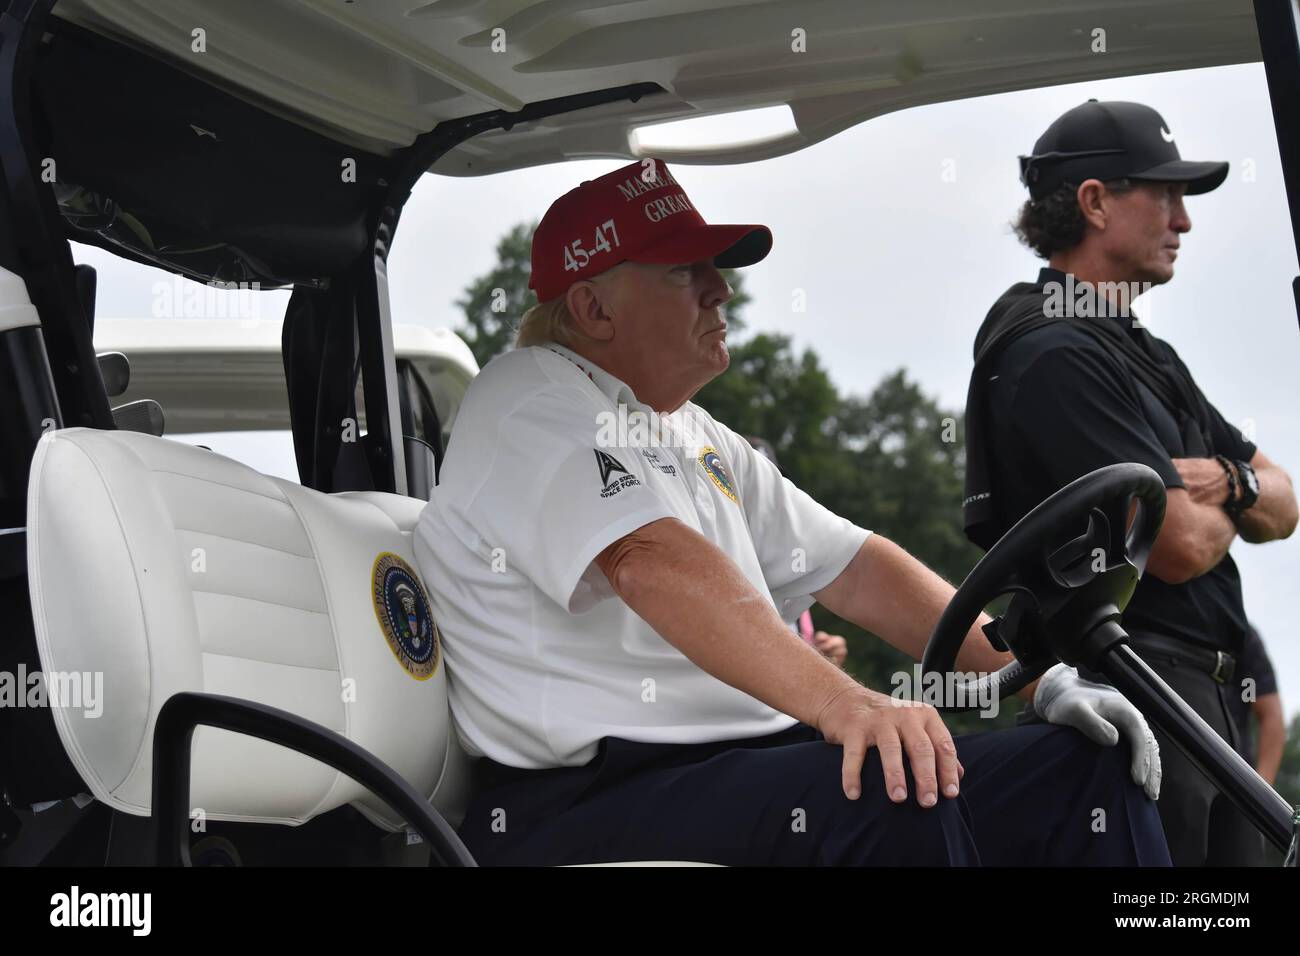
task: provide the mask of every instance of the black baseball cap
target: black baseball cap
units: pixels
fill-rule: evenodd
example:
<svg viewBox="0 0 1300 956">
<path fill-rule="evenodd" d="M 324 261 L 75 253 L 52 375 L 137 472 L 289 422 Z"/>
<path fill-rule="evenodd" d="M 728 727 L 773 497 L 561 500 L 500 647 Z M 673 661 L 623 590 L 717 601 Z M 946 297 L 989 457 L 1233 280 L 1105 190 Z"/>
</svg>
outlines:
<svg viewBox="0 0 1300 956">
<path fill-rule="evenodd" d="M 1156 182 L 1187 182 L 1187 195 L 1206 193 L 1218 187 L 1227 178 L 1228 162 L 1198 162 L 1182 160 L 1169 127 L 1156 111 L 1140 103 L 1090 100 L 1057 118 L 1036 142 L 1032 155 L 1020 157 L 1021 179 L 1034 199 L 1042 198 L 1064 183 L 1079 183 L 1087 179 L 1109 180 L 1122 178 Z"/>
</svg>

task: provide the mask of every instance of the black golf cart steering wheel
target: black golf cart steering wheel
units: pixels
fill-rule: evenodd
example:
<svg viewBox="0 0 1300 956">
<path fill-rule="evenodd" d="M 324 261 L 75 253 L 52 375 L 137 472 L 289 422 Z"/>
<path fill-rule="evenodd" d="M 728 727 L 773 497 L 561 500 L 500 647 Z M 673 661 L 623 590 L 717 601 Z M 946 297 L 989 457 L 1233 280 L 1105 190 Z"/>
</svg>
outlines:
<svg viewBox="0 0 1300 956">
<path fill-rule="evenodd" d="M 925 675 L 938 672 L 949 690 L 939 708 L 950 711 L 973 710 L 1022 689 L 1058 661 L 1089 666 L 1114 641 L 1111 629 L 1097 627 L 1107 620 L 1118 620 L 1140 578 L 1164 516 L 1166 499 L 1163 481 L 1153 469 L 1139 463 L 1120 463 L 1097 469 L 1058 490 L 1023 517 L 984 555 L 957 590 L 933 631 L 921 663 Z M 1016 659 L 995 672 L 970 680 L 955 672 L 956 659 L 970 629 L 987 604 L 1007 592 L 1014 595 L 1005 613 L 983 628 L 994 648 L 1012 651 Z M 1128 523 L 1131 500 L 1139 502 L 1131 527 Z"/>
</svg>

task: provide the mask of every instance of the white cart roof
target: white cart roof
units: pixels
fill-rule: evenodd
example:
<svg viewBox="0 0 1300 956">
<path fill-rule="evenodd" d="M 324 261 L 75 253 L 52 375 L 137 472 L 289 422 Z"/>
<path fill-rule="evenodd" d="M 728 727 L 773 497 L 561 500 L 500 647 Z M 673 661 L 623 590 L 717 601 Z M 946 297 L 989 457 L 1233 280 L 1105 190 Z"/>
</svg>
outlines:
<svg viewBox="0 0 1300 956">
<path fill-rule="evenodd" d="M 640 125 L 762 107 L 789 107 L 794 127 L 754 142 L 678 150 L 654 149 L 654 155 L 686 164 L 748 162 L 796 151 L 871 117 L 907 107 L 1012 90 L 1120 76 L 1238 63 L 1261 59 L 1250 0 L 794 0 L 356 0 L 61 0 L 56 15 L 160 56 L 314 130 L 376 153 L 388 154 L 444 121 L 497 109 L 511 111 L 541 100 L 644 82 L 658 83 L 667 92 L 475 136 L 442 157 L 432 171 L 453 175 L 476 175 L 575 159 L 640 157 L 632 132 Z M 194 30 L 203 29 L 205 52 L 192 52 Z M 1105 52 L 1094 52 L 1094 30 L 1105 30 Z M 807 52 L 794 51 L 801 30 Z"/>
</svg>

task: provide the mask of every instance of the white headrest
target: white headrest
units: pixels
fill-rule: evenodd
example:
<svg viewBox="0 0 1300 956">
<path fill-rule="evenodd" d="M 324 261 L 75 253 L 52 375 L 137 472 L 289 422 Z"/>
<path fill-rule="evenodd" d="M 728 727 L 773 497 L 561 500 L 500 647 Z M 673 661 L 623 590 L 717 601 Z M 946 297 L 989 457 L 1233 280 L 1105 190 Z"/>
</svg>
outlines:
<svg viewBox="0 0 1300 956">
<path fill-rule="evenodd" d="M 27 522 L 29 578 L 36 637 L 47 682 L 76 673 L 90 689 L 102 674 L 102 700 L 91 707 L 61 705 L 52 709 L 63 745 L 94 796 L 118 810 L 143 815 L 150 811 L 152 730 L 157 713 L 169 696 L 185 689 L 227 695 L 283 708 L 335 730 L 385 761 L 456 823 L 467 795 L 467 761 L 451 731 L 441 646 L 430 647 L 433 629 L 416 634 L 430 613 L 411 550 L 411 538 L 423 501 L 384 493 L 323 494 L 268 476 L 202 448 L 138 433 L 69 427 L 43 436 L 32 461 Z M 390 829 L 399 821 L 345 775 L 282 747 L 222 730 L 199 728 L 194 739 L 191 805 L 217 821 L 299 823 L 349 802 Z"/>
</svg>

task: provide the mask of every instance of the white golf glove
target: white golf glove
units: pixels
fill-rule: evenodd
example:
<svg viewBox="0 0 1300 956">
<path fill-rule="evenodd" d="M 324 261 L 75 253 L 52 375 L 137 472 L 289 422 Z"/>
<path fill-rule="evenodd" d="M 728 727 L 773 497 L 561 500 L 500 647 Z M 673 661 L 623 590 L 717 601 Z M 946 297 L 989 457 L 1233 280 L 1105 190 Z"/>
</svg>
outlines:
<svg viewBox="0 0 1300 956">
<path fill-rule="evenodd" d="M 1162 772 L 1158 743 L 1141 713 L 1113 687 L 1088 681 L 1080 677 L 1075 668 L 1059 662 L 1040 678 L 1033 700 L 1034 709 L 1042 719 L 1054 724 L 1073 727 L 1101 746 L 1115 746 L 1122 732 L 1129 738 L 1132 751 L 1131 773 L 1134 780 L 1152 800 L 1158 799 Z"/>
</svg>

